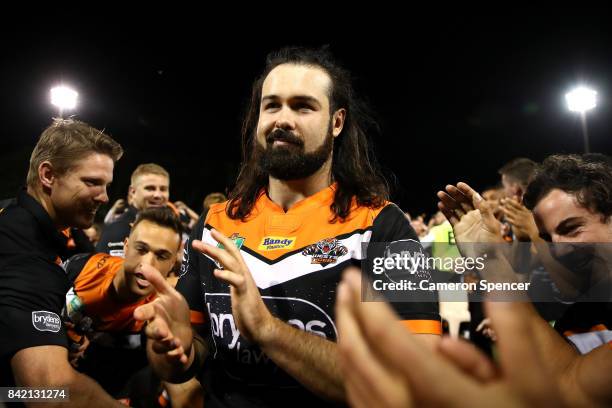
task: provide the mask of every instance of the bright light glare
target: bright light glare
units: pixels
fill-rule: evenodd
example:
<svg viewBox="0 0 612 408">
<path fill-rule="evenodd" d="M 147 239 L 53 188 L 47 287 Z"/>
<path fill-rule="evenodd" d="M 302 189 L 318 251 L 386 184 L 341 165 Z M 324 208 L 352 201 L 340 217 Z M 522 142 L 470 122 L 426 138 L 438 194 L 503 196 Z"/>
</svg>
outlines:
<svg viewBox="0 0 612 408">
<path fill-rule="evenodd" d="M 587 111 L 596 107 L 596 100 L 597 92 L 591 89 L 584 87 L 578 87 L 573 90 L 565 95 L 566 100 L 568 107 L 570 111 L 583 113 Z"/>
<path fill-rule="evenodd" d="M 59 86 L 51 89 L 51 103 L 61 109 L 74 109 L 76 106 L 78 94 L 77 92 L 67 87 L 63 86 Z"/>
</svg>

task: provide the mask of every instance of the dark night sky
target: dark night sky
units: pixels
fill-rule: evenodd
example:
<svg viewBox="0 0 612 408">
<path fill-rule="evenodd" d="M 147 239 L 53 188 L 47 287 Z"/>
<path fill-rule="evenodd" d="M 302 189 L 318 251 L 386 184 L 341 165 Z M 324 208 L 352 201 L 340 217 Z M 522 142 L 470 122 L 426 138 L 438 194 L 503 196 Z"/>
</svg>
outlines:
<svg viewBox="0 0 612 408">
<path fill-rule="evenodd" d="M 333 51 L 355 75 L 357 87 L 377 113 L 383 130 L 375 145 L 379 160 L 398 179 L 395 199 L 406 211 L 431 213 L 435 207 L 435 192 L 446 183 L 465 179 L 479 189 L 498 182 L 497 169 L 513 157 L 526 156 L 538 161 L 555 152 L 573 153 L 582 151 L 582 135 L 577 116 L 567 111 L 562 95 L 573 85 L 583 81 L 598 89 L 599 105 L 588 118 L 592 151 L 612 154 L 612 109 L 608 101 L 612 92 L 612 37 L 605 14 L 508 18 L 474 17 L 430 18 L 415 16 L 396 22 L 386 21 L 378 28 L 356 22 L 340 27 L 294 27 L 288 22 L 269 28 L 240 24 L 213 29 L 212 18 L 189 20 L 188 12 L 138 25 L 128 19 L 117 23 L 66 19 L 78 23 L 37 22 L 15 28 L 2 28 L 0 78 L 3 119 L 0 128 L 0 170 L 3 180 L 0 189 L 0 198 L 12 196 L 25 179 L 28 158 L 35 141 L 56 111 L 49 103 L 49 88 L 60 80 L 80 91 L 77 117 L 107 131 L 123 145 L 127 152 L 116 168 L 110 199 L 115 200 L 126 193 L 131 171 L 138 163 L 156 161 L 172 173 L 171 198 L 184 200 L 198 211 L 203 195 L 232 185 L 240 159 L 239 138 L 242 113 L 250 91 L 251 82 L 261 69 L 266 52 L 283 45 L 331 45 Z"/>
</svg>

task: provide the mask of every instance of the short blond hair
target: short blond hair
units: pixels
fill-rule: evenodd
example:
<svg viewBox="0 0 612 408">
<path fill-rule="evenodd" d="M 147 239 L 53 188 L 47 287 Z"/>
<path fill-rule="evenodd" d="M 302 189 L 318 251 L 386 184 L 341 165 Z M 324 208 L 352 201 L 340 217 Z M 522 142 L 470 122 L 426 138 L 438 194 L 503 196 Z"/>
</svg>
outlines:
<svg viewBox="0 0 612 408">
<path fill-rule="evenodd" d="M 161 166 L 157 164 L 153 163 L 146 163 L 138 166 L 133 172 L 131 176 L 131 180 L 130 182 L 133 187 L 137 178 L 142 175 L 147 174 L 154 174 L 163 176 L 170 180 L 169 173 Z"/>
<path fill-rule="evenodd" d="M 204 198 L 203 203 L 203 209 L 204 211 L 208 211 L 211 205 L 217 203 L 221 203 L 227 201 L 227 198 L 223 193 L 219 192 L 214 192 L 209 194 Z"/>
<path fill-rule="evenodd" d="M 31 187 L 38 185 L 39 179 L 38 169 L 43 162 L 47 161 L 51 163 L 55 172 L 59 175 L 65 174 L 69 170 L 80 160 L 92 153 L 100 153 L 108 156 L 115 162 L 121 158 L 123 151 L 121 145 L 108 135 L 101 131 L 83 122 L 71 119 L 54 119 L 53 123 L 43 131 L 31 154 L 26 183 Z"/>
</svg>

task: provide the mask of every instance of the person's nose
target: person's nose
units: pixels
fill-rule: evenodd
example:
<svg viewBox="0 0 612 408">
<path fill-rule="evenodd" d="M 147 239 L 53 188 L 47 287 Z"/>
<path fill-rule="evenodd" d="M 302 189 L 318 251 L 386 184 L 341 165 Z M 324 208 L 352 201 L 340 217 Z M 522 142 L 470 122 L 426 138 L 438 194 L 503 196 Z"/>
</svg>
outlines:
<svg viewBox="0 0 612 408">
<path fill-rule="evenodd" d="M 275 121 L 274 128 L 286 130 L 295 130 L 295 115 L 293 111 L 289 107 L 283 106 L 277 113 Z"/>
</svg>

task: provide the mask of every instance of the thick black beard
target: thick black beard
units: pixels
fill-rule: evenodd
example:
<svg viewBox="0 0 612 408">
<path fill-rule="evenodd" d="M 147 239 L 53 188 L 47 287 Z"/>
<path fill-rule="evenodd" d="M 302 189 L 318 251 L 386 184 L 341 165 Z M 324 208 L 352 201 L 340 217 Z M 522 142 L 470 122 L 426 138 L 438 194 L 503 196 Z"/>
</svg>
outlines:
<svg viewBox="0 0 612 408">
<path fill-rule="evenodd" d="M 263 171 L 277 179 L 287 181 L 303 179 L 310 176 L 320 169 L 332 154 L 334 138 L 330 127 L 323 143 L 314 151 L 308 153 L 304 152 L 304 144 L 302 140 L 288 131 L 282 129 L 278 129 L 270 133 L 266 138 L 266 147 L 262 146 L 258 141 L 255 145 L 255 154 L 257 162 Z M 277 139 L 291 143 L 288 145 L 274 147 L 273 144 Z"/>
</svg>

